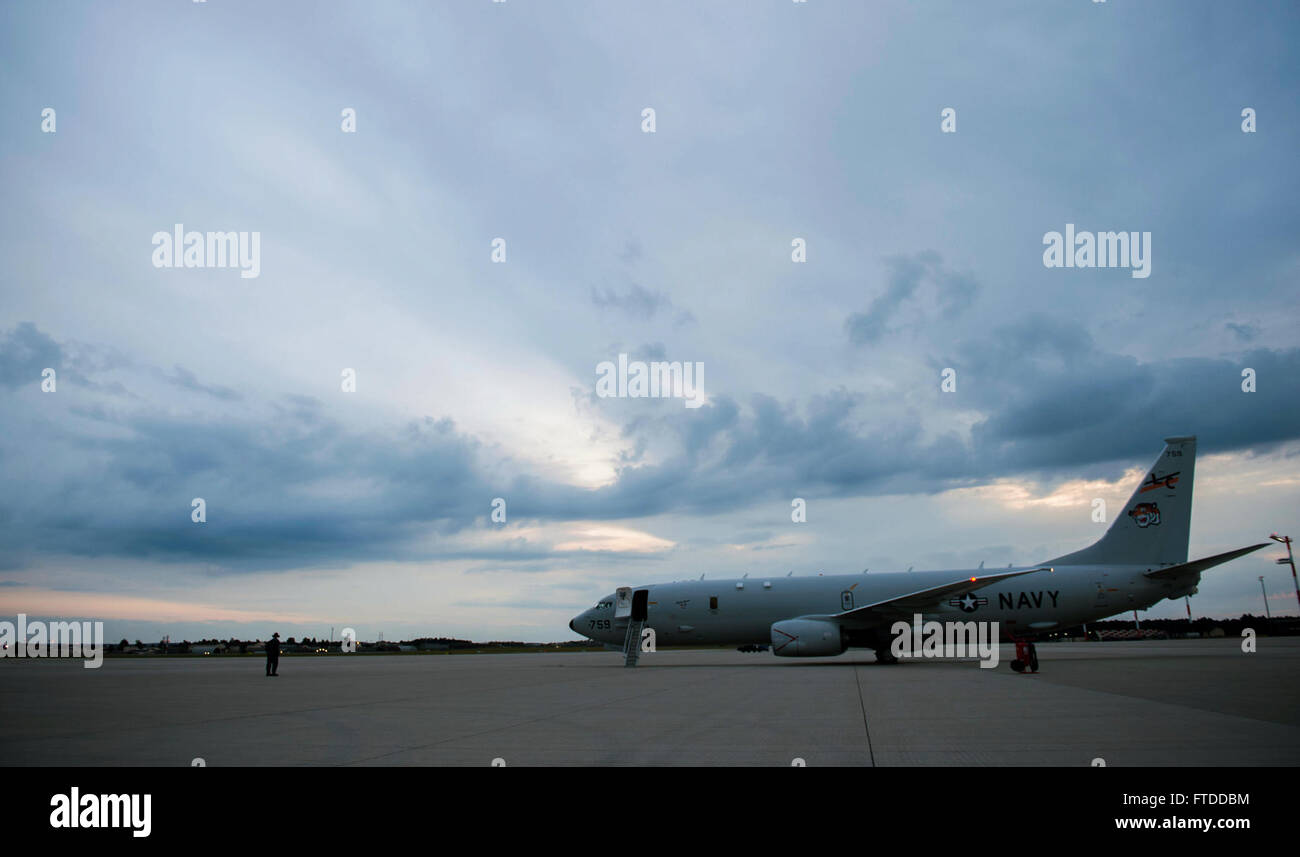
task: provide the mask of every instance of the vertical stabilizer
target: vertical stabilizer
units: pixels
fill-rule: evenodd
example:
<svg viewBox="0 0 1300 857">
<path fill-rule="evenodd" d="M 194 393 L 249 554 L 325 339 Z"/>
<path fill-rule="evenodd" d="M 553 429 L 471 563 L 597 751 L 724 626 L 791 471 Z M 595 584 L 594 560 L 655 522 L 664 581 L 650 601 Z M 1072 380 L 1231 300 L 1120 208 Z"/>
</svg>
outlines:
<svg viewBox="0 0 1300 857">
<path fill-rule="evenodd" d="M 1153 567 L 1187 562 L 1196 448 L 1196 436 L 1166 438 L 1163 452 L 1146 474 L 1124 507 L 1116 513 L 1113 523 L 1102 538 L 1091 546 L 1044 563 L 1054 565 L 1147 565 Z"/>
</svg>

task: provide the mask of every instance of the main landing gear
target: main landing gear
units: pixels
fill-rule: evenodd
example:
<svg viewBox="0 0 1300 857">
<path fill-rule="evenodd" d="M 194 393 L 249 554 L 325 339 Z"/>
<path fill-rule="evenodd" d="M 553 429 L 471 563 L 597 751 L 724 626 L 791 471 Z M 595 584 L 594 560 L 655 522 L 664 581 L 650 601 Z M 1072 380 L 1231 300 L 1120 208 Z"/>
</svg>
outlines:
<svg viewBox="0 0 1300 857">
<path fill-rule="evenodd" d="M 876 663 L 881 664 L 897 664 L 899 659 L 892 654 L 888 646 L 875 648 Z"/>
<path fill-rule="evenodd" d="M 1015 640 L 1017 658 L 1010 663 L 1011 668 L 1018 673 L 1023 673 L 1027 668 L 1032 673 L 1038 673 L 1038 662 L 1035 645 L 1027 640 Z"/>
</svg>

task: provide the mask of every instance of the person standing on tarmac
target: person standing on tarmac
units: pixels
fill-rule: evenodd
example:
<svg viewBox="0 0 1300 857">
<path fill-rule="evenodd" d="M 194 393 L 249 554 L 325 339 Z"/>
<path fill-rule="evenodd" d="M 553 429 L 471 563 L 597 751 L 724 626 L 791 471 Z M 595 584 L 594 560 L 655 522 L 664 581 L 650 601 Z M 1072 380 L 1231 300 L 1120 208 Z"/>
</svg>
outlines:
<svg viewBox="0 0 1300 857">
<path fill-rule="evenodd" d="M 273 676 L 278 676 L 278 662 L 280 650 L 279 635 L 276 631 L 266 645 L 266 654 L 267 658 L 266 667 L 266 674 L 268 677 Z"/>
</svg>

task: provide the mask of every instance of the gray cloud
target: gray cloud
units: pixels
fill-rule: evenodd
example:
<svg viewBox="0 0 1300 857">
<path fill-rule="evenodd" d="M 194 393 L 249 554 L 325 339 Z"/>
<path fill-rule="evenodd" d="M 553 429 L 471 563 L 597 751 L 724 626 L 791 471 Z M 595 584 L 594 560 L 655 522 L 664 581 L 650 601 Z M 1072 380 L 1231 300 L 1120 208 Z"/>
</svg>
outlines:
<svg viewBox="0 0 1300 857">
<path fill-rule="evenodd" d="M 1224 327 L 1235 335 L 1236 339 L 1240 342 L 1250 342 L 1257 338 L 1260 331 L 1257 326 L 1250 324 L 1242 324 L 1231 322 L 1225 322 Z"/>
<path fill-rule="evenodd" d="M 885 289 L 871 303 L 865 312 L 851 314 L 844 324 L 853 345 L 875 345 L 892 331 L 890 325 L 904 305 L 912 302 L 923 282 L 928 282 L 933 288 L 933 302 L 944 319 L 954 319 L 971 306 L 980 290 L 978 282 L 969 274 L 950 271 L 943 266 L 941 257 L 932 250 L 910 256 L 893 256 L 886 260 L 888 274 Z"/>
<path fill-rule="evenodd" d="M 94 381 L 91 376 L 126 365 L 130 362 L 115 349 L 80 345 L 60 344 L 30 322 L 21 322 L 14 329 L 0 334 L 0 386 L 12 390 L 29 385 L 38 389 L 43 381 L 42 371 L 47 368 L 54 369 L 56 382 L 66 391 L 69 382 L 80 388 L 118 396 L 131 395 L 121 382 L 113 379 Z"/>
<path fill-rule="evenodd" d="M 930 491 L 1043 469 L 1057 472 L 1091 464 L 1145 457 L 1168 433 L 1198 433 L 1207 452 L 1263 447 L 1300 437 L 1300 349 L 1250 351 L 1237 358 L 1175 358 L 1147 363 L 1102 350 L 1079 324 L 1036 316 L 956 345 L 950 362 L 960 373 L 956 403 L 986 413 L 966 438 L 947 434 L 925 441 L 921 413 L 896 409 L 889 423 L 868 422 L 865 415 L 881 401 L 843 388 L 811 396 L 801 407 L 758 393 L 744 407 L 723 393 L 688 416 L 638 416 L 623 427 L 636 452 L 624 459 L 615 482 L 594 491 L 517 472 L 503 486 L 487 476 L 488 450 L 449 419 L 424 418 L 380 432 L 355 431 L 322 413 L 315 398 L 288 395 L 272 424 L 226 411 L 221 419 L 147 412 L 126 415 L 96 407 L 77 411 L 114 431 L 62 432 L 58 456 L 76 465 L 45 483 L 13 482 L 14 491 L 0 501 L 0 537 L 15 550 L 221 562 L 233 568 L 298 567 L 325 561 L 477 557 L 524 560 L 558 556 L 519 544 L 478 551 L 418 547 L 421 536 L 474 527 L 496 494 L 508 496 L 512 520 L 624 519 L 678 512 L 717 515 L 780 496 L 854 497 L 901 491 Z M 7 377 L 30 359 L 24 349 L 0 351 L 0 377 Z M 201 496 L 208 503 L 208 523 L 199 527 L 189 521 L 189 500 Z M 1245 365 L 1257 370 L 1259 393 L 1241 393 L 1240 372 Z M 22 334 L 48 351 L 59 346 L 32 326 Z M 674 453 L 647 464 L 644 451 L 667 441 Z M 26 439 L 11 433 L 0 450 L 8 458 Z"/>
<path fill-rule="evenodd" d="M 173 370 L 173 374 L 164 376 L 166 381 L 183 389 L 208 395 L 223 401 L 239 401 L 242 397 L 239 393 L 230 388 L 217 385 L 211 385 L 200 383 L 194 373 L 177 364 Z"/>
<path fill-rule="evenodd" d="M 12 390 L 24 385 L 40 386 L 42 369 L 49 367 L 59 370 L 63 367 L 63 351 L 54 340 L 40 331 L 30 322 L 23 322 L 0 337 L 0 385 Z"/>
<path fill-rule="evenodd" d="M 1300 437 L 1300 349 L 1255 349 L 1233 357 L 1169 358 L 1145 362 L 1101 349 L 1081 324 L 1037 315 L 993 329 L 987 337 L 963 341 L 948 360 L 933 363 L 954 367 L 959 374 L 957 401 L 989 415 L 972 429 L 973 447 L 992 468 L 1051 466 L 1055 463 L 1081 464 L 1143 455 L 1154 439 L 1173 434 L 1198 433 L 1205 453 L 1264 446 Z M 1260 381 L 1256 393 L 1242 392 L 1242 369 L 1254 368 Z"/>
<path fill-rule="evenodd" d="M 652 318 L 661 310 L 672 308 L 672 303 L 668 296 L 661 292 L 653 292 L 633 282 L 622 295 L 611 288 L 600 289 L 593 287 L 591 297 L 594 305 L 603 310 L 611 309 L 620 311 L 632 318 L 644 320 Z"/>
</svg>

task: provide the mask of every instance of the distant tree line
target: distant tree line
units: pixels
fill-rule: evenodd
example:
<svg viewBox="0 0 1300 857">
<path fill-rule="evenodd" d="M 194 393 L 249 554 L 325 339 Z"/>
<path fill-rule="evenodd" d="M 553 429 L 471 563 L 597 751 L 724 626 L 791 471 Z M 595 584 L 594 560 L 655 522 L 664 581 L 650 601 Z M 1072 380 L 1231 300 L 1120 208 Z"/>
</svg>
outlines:
<svg viewBox="0 0 1300 857">
<path fill-rule="evenodd" d="M 1251 614 L 1243 614 L 1239 619 L 1216 619 L 1205 617 L 1189 620 L 1185 618 L 1171 619 L 1144 618 L 1139 615 L 1139 623 L 1142 629 L 1161 630 L 1172 636 L 1184 636 L 1190 633 L 1198 633 L 1203 637 L 1209 636 L 1216 628 L 1221 630 L 1225 636 L 1239 637 L 1243 629 L 1251 628 L 1258 634 L 1268 636 L 1281 636 L 1300 635 L 1300 616 L 1262 617 Z M 1132 629 L 1136 626 L 1130 613 L 1130 619 L 1110 619 L 1087 623 L 1087 631 Z M 1060 631 L 1061 636 L 1083 636 L 1082 625 Z"/>
</svg>

